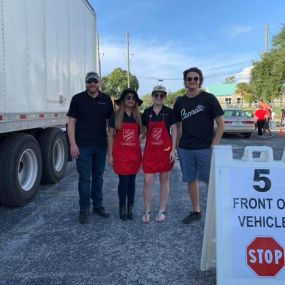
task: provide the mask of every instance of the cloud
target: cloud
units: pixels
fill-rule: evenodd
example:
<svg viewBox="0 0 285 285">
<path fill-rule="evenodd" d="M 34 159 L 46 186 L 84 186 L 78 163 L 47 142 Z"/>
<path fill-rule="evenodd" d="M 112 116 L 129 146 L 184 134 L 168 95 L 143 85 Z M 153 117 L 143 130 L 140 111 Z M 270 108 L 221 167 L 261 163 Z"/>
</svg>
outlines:
<svg viewBox="0 0 285 285">
<path fill-rule="evenodd" d="M 251 77 L 251 73 L 253 66 L 248 66 L 250 67 L 246 67 L 240 72 L 235 74 L 235 76 L 237 80 L 238 83 L 243 82 L 249 83 L 247 82 L 249 82 Z"/>
<path fill-rule="evenodd" d="M 224 30 L 228 37 L 233 38 L 241 35 L 247 33 L 251 32 L 253 29 L 253 27 L 249 26 L 230 26 L 232 27 L 228 27 L 224 28 Z"/>
<path fill-rule="evenodd" d="M 167 90 L 174 92 L 184 87 L 183 82 L 182 74 L 184 70 L 192 66 L 196 66 L 202 69 L 205 77 L 205 81 L 204 86 L 211 83 L 219 83 L 223 82 L 225 77 L 233 75 L 251 64 L 252 55 L 243 53 L 234 55 L 231 53 L 206 53 L 201 46 L 197 48 L 181 46 L 176 42 L 162 42 L 155 40 L 132 39 L 130 42 L 130 71 L 138 78 L 140 86 L 138 94 L 143 95 L 151 92 L 153 86 L 159 83 L 165 86 Z M 104 54 L 101 58 L 101 70 L 103 76 L 111 73 L 115 68 L 120 67 L 125 70 L 127 69 L 126 45 L 123 39 L 119 41 L 109 38 L 101 38 L 100 52 Z"/>
</svg>

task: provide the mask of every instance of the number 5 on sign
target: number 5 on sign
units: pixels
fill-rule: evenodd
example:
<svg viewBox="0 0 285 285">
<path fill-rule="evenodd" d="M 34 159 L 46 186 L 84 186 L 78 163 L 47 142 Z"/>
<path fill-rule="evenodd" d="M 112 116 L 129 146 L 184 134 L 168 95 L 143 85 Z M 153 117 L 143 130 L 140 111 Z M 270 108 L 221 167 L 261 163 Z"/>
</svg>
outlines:
<svg viewBox="0 0 285 285">
<path fill-rule="evenodd" d="M 261 187 L 258 185 L 254 185 L 254 189 L 260 192 L 264 192 L 268 191 L 271 187 L 271 180 L 266 176 L 264 175 L 268 175 L 270 174 L 270 170 L 268 169 L 255 169 L 254 174 L 254 181 L 258 181 L 256 182 L 263 181 L 265 186 Z"/>
<path fill-rule="evenodd" d="M 242 160 L 234 160 L 231 146 L 218 146 L 214 148 L 211 166 L 211 173 L 208 194 L 206 218 L 201 263 L 201 270 L 207 270 L 212 267 L 217 269 L 217 285 L 266 285 L 285 284 L 285 241 L 284 237 L 285 227 L 285 194 L 284 190 L 285 162 L 285 151 L 281 161 L 273 161 L 273 150 L 268 147 L 246 147 Z"/>
</svg>

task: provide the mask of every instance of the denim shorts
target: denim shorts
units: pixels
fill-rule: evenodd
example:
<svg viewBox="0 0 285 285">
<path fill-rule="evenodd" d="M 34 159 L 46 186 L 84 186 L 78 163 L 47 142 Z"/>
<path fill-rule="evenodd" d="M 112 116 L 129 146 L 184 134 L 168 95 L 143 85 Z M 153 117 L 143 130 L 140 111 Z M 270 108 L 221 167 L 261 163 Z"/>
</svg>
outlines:
<svg viewBox="0 0 285 285">
<path fill-rule="evenodd" d="M 194 150 L 190 150 L 178 148 L 177 152 L 178 152 L 179 159 L 182 172 L 182 176 L 183 182 L 189 183 L 194 181 L 199 180 L 203 181 L 208 184 L 209 183 L 210 169 L 212 152 L 212 148 Z"/>
</svg>

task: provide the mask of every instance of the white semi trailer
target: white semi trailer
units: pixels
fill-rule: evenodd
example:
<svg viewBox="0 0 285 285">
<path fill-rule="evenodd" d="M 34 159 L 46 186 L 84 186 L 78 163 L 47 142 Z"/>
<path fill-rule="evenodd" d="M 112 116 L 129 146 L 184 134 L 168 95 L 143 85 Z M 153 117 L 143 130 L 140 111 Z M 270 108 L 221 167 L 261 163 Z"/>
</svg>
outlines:
<svg viewBox="0 0 285 285">
<path fill-rule="evenodd" d="M 68 145 L 64 129 L 66 122 L 66 115 L 72 95 L 85 89 L 84 76 L 88 71 L 96 70 L 96 17 L 95 12 L 87 0 L 0 0 L 0 204 L 11 206 L 18 206 L 23 205 L 30 201 L 37 191 L 40 183 L 46 184 L 55 183 L 63 177 L 66 168 L 68 153 Z"/>
</svg>

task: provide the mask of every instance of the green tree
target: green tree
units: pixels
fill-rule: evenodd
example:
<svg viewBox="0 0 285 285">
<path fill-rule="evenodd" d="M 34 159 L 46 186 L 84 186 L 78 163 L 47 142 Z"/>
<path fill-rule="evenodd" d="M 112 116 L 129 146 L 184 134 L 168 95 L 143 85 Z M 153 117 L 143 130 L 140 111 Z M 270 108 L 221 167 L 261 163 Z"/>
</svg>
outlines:
<svg viewBox="0 0 285 285">
<path fill-rule="evenodd" d="M 177 98 L 177 97 L 182 96 L 187 93 L 186 89 L 182 88 L 184 89 L 181 89 L 173 93 L 169 93 L 166 98 L 166 105 L 170 106 L 171 107 L 173 106 Z"/>
<path fill-rule="evenodd" d="M 250 102 L 256 100 L 256 97 L 255 97 L 251 87 L 250 84 L 243 82 L 236 84 L 236 94 L 241 96 L 243 101 Z"/>
<path fill-rule="evenodd" d="M 254 66 L 252 72 L 251 84 L 255 93 L 257 98 L 262 99 L 269 100 L 280 97 L 282 90 L 282 86 L 285 81 L 285 25 L 281 30 L 273 39 L 272 45 L 272 49 L 268 52 L 262 55 L 260 61 L 254 62 Z"/>
<path fill-rule="evenodd" d="M 113 97 L 118 98 L 122 92 L 122 91 L 128 87 L 127 72 L 126 70 L 122 70 L 121 68 L 115 68 L 109 75 L 102 77 L 102 91 L 108 94 Z M 130 87 L 135 90 L 137 91 L 139 87 L 139 83 L 135 75 L 130 74 Z"/>
<path fill-rule="evenodd" d="M 143 110 L 147 108 L 148 107 L 150 107 L 153 103 L 153 102 L 152 98 L 150 94 L 147 94 L 142 96 L 143 103 L 141 107 L 142 110 L 143 108 Z"/>
</svg>

